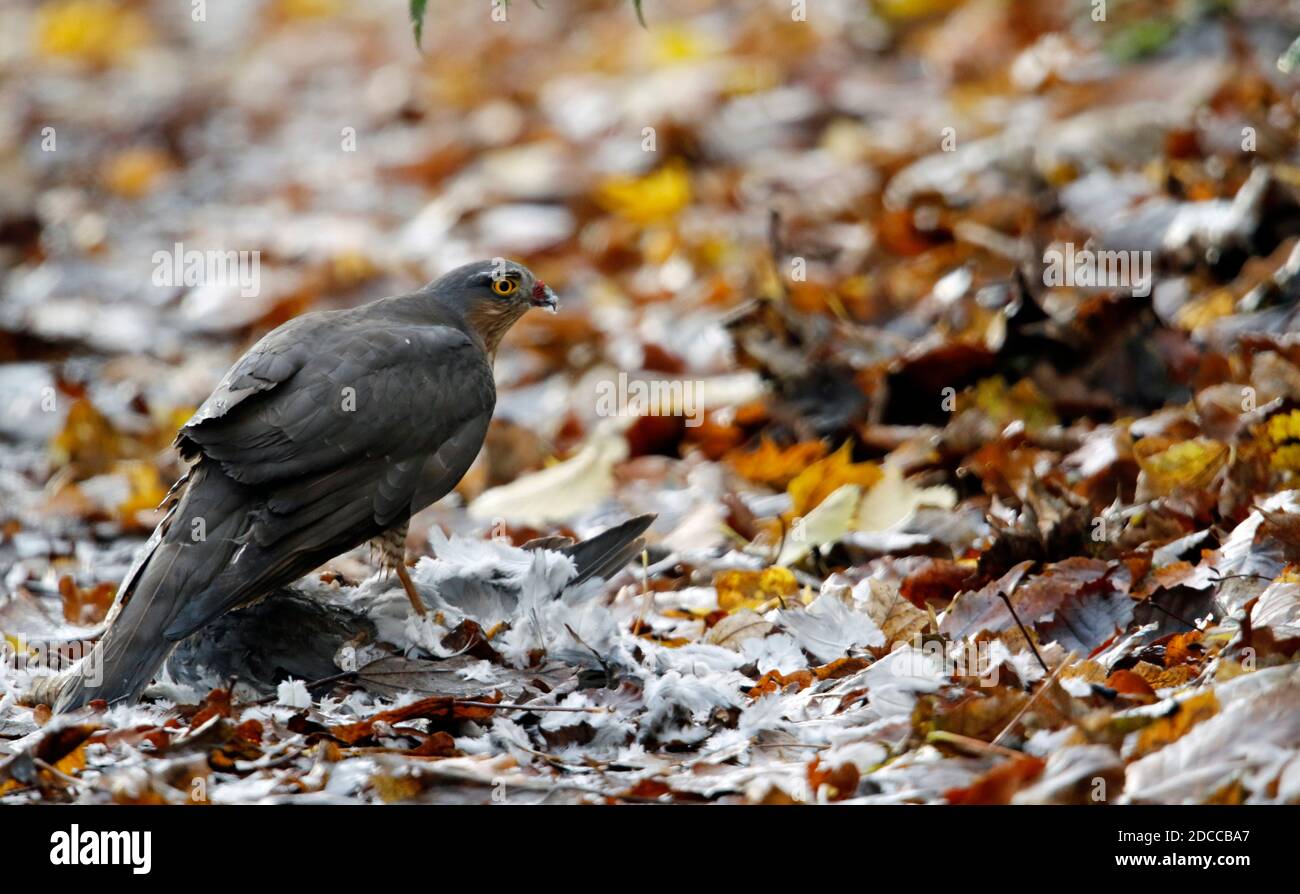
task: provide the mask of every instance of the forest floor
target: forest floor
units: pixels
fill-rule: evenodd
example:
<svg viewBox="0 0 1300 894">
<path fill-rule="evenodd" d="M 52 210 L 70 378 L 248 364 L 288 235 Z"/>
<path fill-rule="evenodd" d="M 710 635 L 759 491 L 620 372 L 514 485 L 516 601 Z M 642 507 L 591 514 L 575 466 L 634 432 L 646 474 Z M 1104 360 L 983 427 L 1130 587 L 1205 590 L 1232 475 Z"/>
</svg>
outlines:
<svg viewBox="0 0 1300 894">
<path fill-rule="evenodd" d="M 0 803 L 466 802 L 1251 803 L 1300 800 L 1300 104 L 1284 59 L 1300 25 L 1285 3 L 1109 4 L 1039 0 L 820 0 L 747 3 L 645 0 L 645 29 L 625 2 L 513 2 L 498 23 L 492 3 L 430 3 L 418 52 L 405 3 L 275 0 L 191 4 L 149 0 L 21 0 L 1 8 L 0 156 Z M 169 442 L 228 366 L 264 332 L 295 315 L 410 290 L 460 262 L 500 255 L 525 262 L 560 293 L 559 314 L 528 314 L 497 357 L 498 407 L 486 448 L 458 490 L 412 524 L 413 577 L 433 610 L 418 620 L 363 547 L 184 643 L 141 703 L 56 715 L 24 698 L 31 681 L 77 656 L 96 633 L 181 464 Z M 586 537 L 641 513 L 656 513 L 641 560 L 609 580 L 569 586 L 573 564 L 556 549 L 523 547 L 538 536 Z"/>
</svg>

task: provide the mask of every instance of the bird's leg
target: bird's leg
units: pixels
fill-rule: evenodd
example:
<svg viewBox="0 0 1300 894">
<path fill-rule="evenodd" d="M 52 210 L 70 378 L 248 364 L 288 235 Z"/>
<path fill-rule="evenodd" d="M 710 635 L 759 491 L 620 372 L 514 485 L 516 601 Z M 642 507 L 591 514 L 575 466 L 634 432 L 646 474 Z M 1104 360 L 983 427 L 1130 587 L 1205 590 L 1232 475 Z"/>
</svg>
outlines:
<svg viewBox="0 0 1300 894">
<path fill-rule="evenodd" d="M 426 608 L 407 571 L 405 564 L 405 544 L 408 525 L 404 523 L 399 526 L 393 527 L 371 541 L 373 547 L 378 549 L 383 570 L 391 569 L 396 573 L 416 614 L 424 617 L 427 613 Z"/>
<path fill-rule="evenodd" d="M 406 569 L 404 562 L 399 560 L 394 567 L 413 609 L 418 615 L 423 616 L 427 615 L 427 610 L 412 581 Z"/>
</svg>

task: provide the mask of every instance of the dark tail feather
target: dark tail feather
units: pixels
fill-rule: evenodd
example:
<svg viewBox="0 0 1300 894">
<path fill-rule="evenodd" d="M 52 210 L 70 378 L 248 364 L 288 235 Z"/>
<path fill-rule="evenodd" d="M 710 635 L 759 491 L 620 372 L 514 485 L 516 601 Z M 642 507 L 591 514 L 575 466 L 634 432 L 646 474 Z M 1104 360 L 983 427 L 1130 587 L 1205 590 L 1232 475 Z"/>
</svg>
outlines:
<svg viewBox="0 0 1300 894">
<path fill-rule="evenodd" d="M 235 538 L 245 521 L 245 498 L 239 486 L 212 467 L 200 466 L 195 469 L 176 506 L 160 526 L 148 554 L 125 578 L 104 635 L 85 658 L 61 675 L 41 680 L 27 693 L 26 701 L 49 703 L 58 713 L 73 710 L 99 698 L 111 704 L 135 701 L 161 667 L 177 642 L 165 632 L 181 609 L 184 596 L 204 589 L 228 564 L 238 544 Z M 196 534 L 202 521 L 202 537 Z"/>
<path fill-rule="evenodd" d="M 64 675 L 51 682 L 56 688 L 52 705 L 56 712 L 71 711 L 98 698 L 110 703 L 136 700 L 161 666 L 175 644 L 164 637 L 163 632 L 170 615 L 165 604 L 175 593 L 168 580 L 170 567 L 177 560 L 181 546 L 163 543 L 151 555 L 130 597 L 105 634 L 86 657 Z"/>
<path fill-rule="evenodd" d="M 601 533 L 562 550 L 574 560 L 578 573 L 569 586 L 579 584 L 593 577 L 608 577 L 620 570 L 645 549 L 645 542 L 642 536 L 656 518 L 653 513 L 632 518 Z"/>
</svg>

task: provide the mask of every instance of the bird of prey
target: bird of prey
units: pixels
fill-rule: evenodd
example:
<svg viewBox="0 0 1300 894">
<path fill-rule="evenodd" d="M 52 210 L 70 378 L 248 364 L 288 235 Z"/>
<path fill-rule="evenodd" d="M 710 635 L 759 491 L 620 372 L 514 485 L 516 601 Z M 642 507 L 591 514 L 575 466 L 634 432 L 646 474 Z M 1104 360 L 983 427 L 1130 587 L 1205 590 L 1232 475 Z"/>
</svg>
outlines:
<svg viewBox="0 0 1300 894">
<path fill-rule="evenodd" d="M 556 294 L 523 266 L 497 259 L 460 267 L 415 292 L 348 309 L 310 313 L 291 320 L 265 336 L 234 365 L 177 435 L 176 447 L 191 464 L 164 504 L 166 515 L 121 585 L 104 635 L 86 658 L 60 676 L 45 679 L 37 697 L 63 712 L 100 698 L 110 703 L 136 700 L 178 642 L 231 610 L 254 603 L 347 550 L 375 540 L 385 565 L 398 575 L 416 612 L 425 609 L 405 570 L 405 535 L 411 515 L 451 492 L 480 451 L 496 401 L 492 364 L 502 336 L 531 307 L 557 308 Z"/>
</svg>

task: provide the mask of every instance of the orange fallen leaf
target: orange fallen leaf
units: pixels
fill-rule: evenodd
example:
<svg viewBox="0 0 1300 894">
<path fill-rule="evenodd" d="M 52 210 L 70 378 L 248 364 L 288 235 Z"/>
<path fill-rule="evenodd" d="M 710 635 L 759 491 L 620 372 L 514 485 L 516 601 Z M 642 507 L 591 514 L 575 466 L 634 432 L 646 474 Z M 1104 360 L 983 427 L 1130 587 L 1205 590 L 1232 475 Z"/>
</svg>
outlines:
<svg viewBox="0 0 1300 894">
<path fill-rule="evenodd" d="M 70 623 L 85 626 L 96 624 L 105 618 L 113 602 L 116 585 L 108 582 L 101 582 L 85 589 L 78 587 L 71 575 L 64 575 L 59 579 L 58 587 L 61 598 L 64 620 Z"/>
<path fill-rule="evenodd" d="M 814 757 L 808 766 L 807 777 L 811 791 L 831 801 L 842 800 L 853 796 L 856 792 L 860 776 L 858 768 L 852 762 L 845 762 L 835 766 L 823 766 L 819 757 Z"/>
<path fill-rule="evenodd" d="M 382 723 L 390 725 L 414 719 L 447 720 L 487 720 L 494 714 L 494 709 L 477 705 L 467 705 L 455 698 L 447 696 L 433 696 L 402 707 L 380 712 L 361 722 L 332 727 L 329 733 L 347 744 L 355 744 L 374 735 L 376 724 Z M 486 702 L 498 701 L 499 697 L 493 696 L 480 700 Z"/>
<path fill-rule="evenodd" d="M 866 489 L 881 480 L 883 473 L 877 464 L 872 462 L 853 463 L 851 456 L 851 446 L 847 441 L 839 450 L 809 466 L 789 482 L 788 489 L 792 502 L 792 508 L 787 515 L 791 518 L 798 518 L 806 515 L 827 497 L 846 484 L 854 484 Z"/>
<path fill-rule="evenodd" d="M 780 489 L 786 488 L 793 479 L 813 463 L 823 458 L 828 450 L 822 441 L 805 441 L 783 448 L 764 436 L 758 447 L 751 451 L 734 451 L 726 457 L 738 474 L 751 481 Z"/>
<path fill-rule="evenodd" d="M 1205 652 L 1201 644 L 1204 635 L 1199 631 L 1194 631 L 1176 635 L 1166 644 L 1165 653 L 1165 667 L 1172 668 L 1181 664 L 1198 662 Z"/>
<path fill-rule="evenodd" d="M 950 789 L 943 795 L 950 804 L 987 805 L 996 804 L 1009 804 L 1015 793 L 1038 777 L 1045 767 L 1045 761 L 1034 757 L 1026 756 L 1005 761 L 992 768 L 966 787 Z"/>
<path fill-rule="evenodd" d="M 1105 685 L 1118 693 L 1146 701 L 1156 701 L 1156 695 L 1151 686 L 1138 674 L 1128 670 L 1116 670 L 1107 679 Z"/>
</svg>

